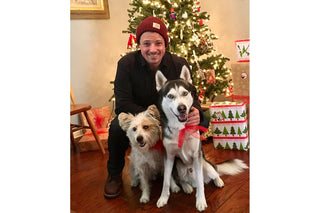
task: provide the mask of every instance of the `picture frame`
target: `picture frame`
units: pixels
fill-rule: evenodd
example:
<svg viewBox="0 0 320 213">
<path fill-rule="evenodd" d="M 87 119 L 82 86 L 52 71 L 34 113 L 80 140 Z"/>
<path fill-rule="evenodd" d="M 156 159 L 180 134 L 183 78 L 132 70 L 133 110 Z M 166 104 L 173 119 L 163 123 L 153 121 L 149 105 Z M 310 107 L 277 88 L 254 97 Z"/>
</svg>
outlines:
<svg viewBox="0 0 320 213">
<path fill-rule="evenodd" d="M 239 40 L 235 41 L 236 50 L 237 62 L 250 62 L 250 39 L 246 39 L 244 40 Z"/>
<path fill-rule="evenodd" d="M 110 17 L 108 4 L 108 0 L 94 0 L 90 1 L 86 0 L 70 0 L 70 18 L 73 19 L 109 19 Z"/>
</svg>

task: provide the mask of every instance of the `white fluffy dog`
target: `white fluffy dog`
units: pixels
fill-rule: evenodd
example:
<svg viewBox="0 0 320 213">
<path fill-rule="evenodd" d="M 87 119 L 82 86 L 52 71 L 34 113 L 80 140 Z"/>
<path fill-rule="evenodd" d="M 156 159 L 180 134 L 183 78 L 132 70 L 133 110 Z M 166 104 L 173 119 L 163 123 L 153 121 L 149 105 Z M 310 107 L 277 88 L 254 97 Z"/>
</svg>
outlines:
<svg viewBox="0 0 320 213">
<path fill-rule="evenodd" d="M 129 172 L 131 177 L 131 186 L 138 186 L 139 182 L 142 192 L 140 199 L 140 203 L 147 203 L 150 199 L 150 180 L 156 179 L 157 175 L 163 175 L 164 165 L 164 154 L 162 148 L 162 142 L 160 139 L 161 134 L 160 127 L 160 115 L 156 105 L 150 105 L 146 111 L 140 113 L 135 116 L 129 113 L 120 113 L 118 118 L 121 128 L 125 131 L 128 138 L 129 138 L 131 147 Z M 180 189 L 171 177 L 170 186 L 172 191 L 176 193 Z"/>
</svg>

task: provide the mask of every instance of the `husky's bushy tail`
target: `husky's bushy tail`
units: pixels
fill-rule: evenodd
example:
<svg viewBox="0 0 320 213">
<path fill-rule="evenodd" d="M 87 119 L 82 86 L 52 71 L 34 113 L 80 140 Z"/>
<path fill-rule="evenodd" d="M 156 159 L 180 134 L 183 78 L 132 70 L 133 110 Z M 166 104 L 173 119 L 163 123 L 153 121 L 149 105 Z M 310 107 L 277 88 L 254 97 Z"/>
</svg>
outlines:
<svg viewBox="0 0 320 213">
<path fill-rule="evenodd" d="M 220 175 L 235 175 L 241 173 L 243 170 L 248 168 L 248 167 L 242 160 L 236 159 L 232 159 L 215 165 L 216 166 L 216 170 L 219 174 Z"/>
</svg>

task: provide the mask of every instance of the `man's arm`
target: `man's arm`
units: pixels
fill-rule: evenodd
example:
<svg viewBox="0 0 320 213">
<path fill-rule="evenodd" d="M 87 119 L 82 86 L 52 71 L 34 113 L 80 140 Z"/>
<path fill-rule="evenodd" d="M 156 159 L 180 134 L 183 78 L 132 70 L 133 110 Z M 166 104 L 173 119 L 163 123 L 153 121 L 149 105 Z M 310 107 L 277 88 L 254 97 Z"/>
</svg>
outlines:
<svg viewBox="0 0 320 213">
<path fill-rule="evenodd" d="M 114 84 L 114 89 L 116 104 L 116 108 L 115 110 L 116 114 L 120 114 L 122 112 L 135 114 L 145 110 L 142 106 L 137 105 L 134 101 L 133 95 L 132 93 L 133 89 L 132 88 L 132 84 L 129 71 L 131 69 L 127 65 L 120 60 L 118 63 L 117 71 Z"/>
</svg>

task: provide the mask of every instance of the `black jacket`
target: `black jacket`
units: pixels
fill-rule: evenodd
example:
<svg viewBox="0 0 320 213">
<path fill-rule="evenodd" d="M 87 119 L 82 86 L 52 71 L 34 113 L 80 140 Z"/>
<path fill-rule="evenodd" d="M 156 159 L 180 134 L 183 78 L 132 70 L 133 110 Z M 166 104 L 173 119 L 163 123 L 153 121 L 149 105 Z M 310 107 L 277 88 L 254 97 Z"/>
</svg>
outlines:
<svg viewBox="0 0 320 213">
<path fill-rule="evenodd" d="M 120 114 L 122 112 L 136 114 L 146 110 L 149 105 L 157 104 L 158 97 L 158 93 L 156 89 L 155 74 L 150 68 L 139 50 L 126 55 L 119 60 L 114 85 L 114 90 L 116 102 L 116 106 L 115 110 L 116 114 Z M 183 65 L 189 66 L 185 59 L 176 55 L 166 52 L 160 64 L 159 69 L 169 81 L 180 78 L 180 73 Z M 203 121 L 203 115 L 196 91 L 195 87 L 193 93 L 194 101 L 194 106 L 200 111 L 200 120 Z"/>
</svg>

